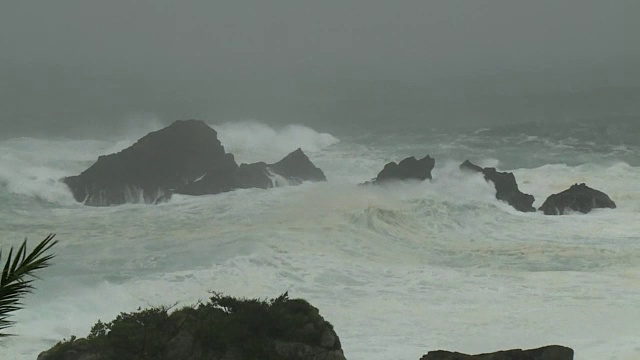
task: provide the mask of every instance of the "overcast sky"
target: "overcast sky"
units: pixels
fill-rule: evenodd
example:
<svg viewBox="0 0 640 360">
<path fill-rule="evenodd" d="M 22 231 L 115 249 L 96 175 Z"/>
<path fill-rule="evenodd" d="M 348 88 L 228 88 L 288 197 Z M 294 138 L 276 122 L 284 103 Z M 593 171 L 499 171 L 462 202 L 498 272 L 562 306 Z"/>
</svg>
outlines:
<svg viewBox="0 0 640 360">
<path fill-rule="evenodd" d="M 536 1 L 498 0 L 397 0 L 302 0 L 164 1 L 21 0 L 0 3 L 0 133 L 17 135 L 50 131 L 58 135 L 77 135 L 91 128 L 102 131 L 141 117 L 156 117 L 165 123 L 178 118 L 203 118 L 210 121 L 232 121 L 251 118 L 271 123 L 314 123 L 317 128 L 349 121 L 361 123 L 420 117 L 419 121 L 448 122 L 447 116 L 472 117 L 467 113 L 456 113 L 454 109 L 481 110 L 481 105 L 457 104 L 470 94 L 519 93 L 615 87 L 638 87 L 638 60 L 640 56 L 640 0 L 540 0 Z"/>
</svg>

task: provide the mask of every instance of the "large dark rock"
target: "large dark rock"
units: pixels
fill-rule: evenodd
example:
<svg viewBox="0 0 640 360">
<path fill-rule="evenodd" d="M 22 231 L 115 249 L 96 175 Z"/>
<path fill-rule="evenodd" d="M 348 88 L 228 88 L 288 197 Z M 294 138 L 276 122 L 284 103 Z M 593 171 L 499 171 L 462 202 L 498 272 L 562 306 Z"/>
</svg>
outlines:
<svg viewBox="0 0 640 360">
<path fill-rule="evenodd" d="M 161 359 L 174 360 L 251 360 L 255 359 L 274 360 L 345 360 L 340 341 L 332 325 L 320 315 L 318 309 L 301 299 L 289 299 L 286 293 L 277 298 L 267 301 L 256 299 L 237 299 L 214 293 L 211 302 L 194 307 L 188 307 L 169 313 L 166 308 L 155 308 L 142 310 L 135 313 L 121 313 L 113 322 L 95 324 L 88 337 L 61 342 L 38 356 L 38 360 L 156 360 Z"/>
<path fill-rule="evenodd" d="M 432 178 L 431 172 L 435 165 L 435 160 L 428 155 L 419 160 L 412 156 L 404 159 L 398 163 L 392 162 L 385 165 L 382 171 L 372 180 L 365 184 L 378 184 L 391 181 L 418 180 L 423 181 L 428 179 L 431 180 Z"/>
<path fill-rule="evenodd" d="M 588 213 L 595 208 L 616 208 L 615 202 L 606 194 L 600 191 L 590 188 L 583 183 L 581 184 L 575 184 L 565 191 L 549 196 L 539 209 L 547 215 L 563 215 L 569 209 L 574 211 L 578 211 L 582 213 Z"/>
<path fill-rule="evenodd" d="M 475 355 L 469 355 L 455 352 L 443 351 L 432 351 L 422 357 L 421 360 L 573 360 L 574 352 L 571 348 L 556 345 L 553 345 L 540 348 L 527 350 L 518 349 Z"/>
<path fill-rule="evenodd" d="M 300 148 L 296 150 L 275 164 L 258 163 L 237 165 L 232 154 L 226 153 L 217 136 L 217 132 L 201 121 L 195 120 L 177 121 L 163 129 L 150 133 L 139 140 L 132 146 L 118 153 L 99 157 L 97 162 L 77 176 L 72 176 L 62 179 L 71 190 L 76 200 L 92 206 L 106 206 L 127 203 L 155 203 L 169 199 L 172 193 L 191 195 L 215 194 L 241 188 L 268 188 L 283 184 L 297 185 L 303 181 L 323 181 L 327 179 L 321 170 L 314 166 Z"/>
<path fill-rule="evenodd" d="M 209 193 L 214 189 L 218 192 L 231 190 L 235 187 L 232 174 L 236 171 L 237 166 L 232 155 L 226 152 L 217 137 L 217 133 L 202 121 L 187 120 L 175 122 L 167 127 L 144 136 L 132 146 L 117 153 L 98 157 L 97 162 L 77 176 L 72 176 L 62 179 L 71 190 L 76 200 L 87 205 L 102 206 L 136 202 L 153 203 L 167 199 L 171 195 L 172 190 L 193 182 L 206 174 L 217 174 L 209 187 Z"/>
<path fill-rule="evenodd" d="M 461 170 L 483 173 L 485 180 L 493 182 L 496 190 L 496 197 L 497 199 L 508 203 L 517 210 L 524 212 L 533 212 L 536 210 L 532 205 L 536 199 L 531 195 L 523 193 L 519 190 L 514 174 L 510 172 L 499 172 L 493 167 L 483 168 L 472 163 L 468 159 L 460 165 Z"/>
</svg>

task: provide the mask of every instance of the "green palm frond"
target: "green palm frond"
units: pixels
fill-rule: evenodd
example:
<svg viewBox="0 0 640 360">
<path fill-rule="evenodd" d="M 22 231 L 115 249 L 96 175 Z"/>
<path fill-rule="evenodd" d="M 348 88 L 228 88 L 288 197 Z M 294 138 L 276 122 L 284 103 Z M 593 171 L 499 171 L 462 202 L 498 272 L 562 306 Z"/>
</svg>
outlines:
<svg viewBox="0 0 640 360">
<path fill-rule="evenodd" d="M 49 266 L 54 254 L 46 254 L 57 242 L 54 238 L 56 234 L 50 234 L 35 247 L 31 252 L 27 254 L 27 242 L 26 238 L 14 255 L 14 247 L 10 248 L 7 258 L 0 277 L 0 337 L 10 336 L 2 331 L 8 328 L 14 323 L 8 320 L 10 313 L 21 309 L 23 305 L 21 301 L 22 297 L 34 289 L 32 283 L 35 277 L 34 272 Z M 0 248 L 0 265 L 2 262 L 2 251 Z"/>
</svg>

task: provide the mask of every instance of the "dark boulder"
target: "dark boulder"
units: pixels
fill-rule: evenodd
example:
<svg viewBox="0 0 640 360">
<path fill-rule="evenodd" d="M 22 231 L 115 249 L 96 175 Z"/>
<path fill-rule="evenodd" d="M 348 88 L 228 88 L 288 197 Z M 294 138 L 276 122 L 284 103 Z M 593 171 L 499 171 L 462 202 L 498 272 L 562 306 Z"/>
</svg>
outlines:
<svg viewBox="0 0 640 360">
<path fill-rule="evenodd" d="M 314 166 L 301 149 L 297 149 L 275 164 L 258 163 L 237 165 L 232 154 L 226 152 L 217 137 L 217 132 L 203 122 L 196 120 L 177 121 L 163 129 L 146 135 L 130 147 L 118 153 L 99 157 L 97 162 L 79 175 L 64 178 L 63 182 L 70 188 L 76 200 L 92 206 L 106 206 L 127 203 L 155 203 L 168 200 L 173 193 L 192 195 L 215 194 L 241 188 L 268 188 L 283 184 L 297 185 L 304 181 L 325 181 L 326 177 L 320 169 Z"/>
<path fill-rule="evenodd" d="M 567 209 L 583 213 L 588 213 L 595 208 L 608 208 L 615 209 L 617 204 L 606 194 L 600 191 L 590 188 L 583 183 L 581 184 L 575 184 L 565 191 L 549 196 L 539 209 L 546 215 L 563 215 Z"/>
<path fill-rule="evenodd" d="M 326 177 L 322 170 L 316 167 L 299 147 L 298 149 L 289 154 L 284 158 L 276 163 L 269 165 L 268 169 L 274 173 L 283 177 L 291 184 L 298 184 L 304 181 L 314 181 L 312 182 L 327 181 Z"/>
<path fill-rule="evenodd" d="M 404 159 L 398 163 L 392 162 L 385 165 L 382 171 L 372 180 L 364 184 L 378 184 L 391 181 L 418 180 L 418 181 L 431 180 L 432 178 L 431 172 L 435 165 L 435 160 L 428 155 L 419 160 L 412 156 Z"/>
<path fill-rule="evenodd" d="M 510 172 L 499 172 L 493 167 L 483 168 L 472 163 L 468 159 L 459 166 L 463 171 L 477 172 L 482 173 L 486 181 L 490 181 L 493 183 L 496 190 L 496 197 L 497 199 L 508 203 L 517 210 L 524 212 L 533 212 L 536 210 L 532 205 L 536 199 L 531 195 L 522 193 L 518 187 L 514 174 Z"/>
<path fill-rule="evenodd" d="M 275 187 L 273 176 L 268 172 L 268 164 L 264 162 L 256 162 L 258 163 L 245 164 L 241 164 L 236 175 L 236 185 L 240 188 L 246 189 L 249 188 L 259 188 L 266 189 Z"/>
<path fill-rule="evenodd" d="M 127 203 L 155 203 L 169 198 L 173 190 L 194 182 L 206 174 L 217 174 L 214 181 L 217 192 L 234 189 L 233 176 L 237 166 L 232 155 L 226 152 L 217 137 L 217 133 L 201 120 L 176 121 L 166 128 L 148 134 L 140 139 L 132 146 L 117 153 L 98 157 L 97 162 L 77 176 L 66 177 L 62 180 L 71 190 L 76 200 L 87 205 L 104 206 Z"/>
<path fill-rule="evenodd" d="M 422 357 L 420 360 L 573 360 L 574 352 L 571 348 L 557 345 L 551 345 L 544 347 L 535 349 L 525 350 L 518 349 L 474 355 L 469 355 L 455 352 L 443 351 L 432 351 Z"/>
<path fill-rule="evenodd" d="M 291 153 L 275 164 L 268 164 L 264 162 L 260 162 L 249 164 L 242 164 L 233 173 L 233 183 L 236 188 L 261 188 L 266 189 L 279 186 L 288 185 L 298 185 L 305 181 L 317 182 L 326 180 L 324 173 L 312 163 L 300 148 Z M 204 193 L 215 193 L 217 182 L 217 174 L 208 174 L 196 182 L 187 185 L 175 191 L 182 194 L 198 195 Z M 213 180 L 211 192 L 207 192 L 211 179 Z"/>
</svg>

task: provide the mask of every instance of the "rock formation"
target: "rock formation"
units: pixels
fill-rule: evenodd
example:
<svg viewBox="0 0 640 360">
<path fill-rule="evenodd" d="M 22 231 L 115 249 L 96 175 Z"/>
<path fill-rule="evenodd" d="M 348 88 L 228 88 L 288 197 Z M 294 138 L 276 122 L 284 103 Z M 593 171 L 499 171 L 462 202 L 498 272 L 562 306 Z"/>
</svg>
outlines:
<svg viewBox="0 0 640 360">
<path fill-rule="evenodd" d="M 590 188 L 583 183 L 581 184 L 575 184 L 565 191 L 549 196 L 539 209 L 546 215 L 563 215 L 569 209 L 574 211 L 578 211 L 582 213 L 588 213 L 595 208 L 616 208 L 615 202 L 611 200 L 608 195 L 600 191 Z"/>
<path fill-rule="evenodd" d="M 298 148 L 277 163 L 271 164 L 260 162 L 249 164 L 242 164 L 231 172 L 224 173 L 212 172 L 195 181 L 176 189 L 176 193 L 191 195 L 214 194 L 219 192 L 218 188 L 220 181 L 220 177 L 229 176 L 234 188 L 261 188 L 265 189 L 285 185 L 298 185 L 305 181 L 327 181 L 323 172 L 313 164 L 300 148 Z"/>
<path fill-rule="evenodd" d="M 217 133 L 203 122 L 192 120 L 175 122 L 166 128 L 150 133 L 139 140 L 132 146 L 118 153 L 99 157 L 97 162 L 77 176 L 72 176 L 62 179 L 71 190 L 76 200 L 87 205 L 104 206 L 133 202 L 155 203 L 169 198 L 172 190 L 211 172 L 232 172 L 237 166 L 231 154 L 227 154 L 217 137 Z M 220 178 L 219 186 L 220 190 L 230 190 L 233 186 L 229 178 Z"/>
<path fill-rule="evenodd" d="M 210 303 L 200 305 L 195 308 L 187 307 L 169 314 L 166 308 L 155 308 L 142 310 L 135 313 L 122 313 L 112 322 L 95 324 L 88 337 L 79 339 L 75 338 L 60 343 L 39 355 L 37 360 L 103 360 L 120 359 L 155 360 L 160 359 L 201 360 L 250 360 L 254 359 L 311 360 L 345 360 L 339 338 L 332 326 L 319 313 L 318 309 L 301 299 L 289 299 L 286 293 L 275 299 L 267 301 L 256 299 L 237 299 L 213 293 Z"/>
<path fill-rule="evenodd" d="M 524 212 L 534 212 L 535 209 L 532 205 L 535 199 L 532 195 L 522 193 L 519 189 L 514 175 L 510 172 L 499 172 L 493 167 L 483 168 L 472 163 L 468 159 L 459 166 L 462 170 L 482 173 L 486 181 L 490 181 L 495 185 L 497 199 L 508 203 L 517 210 Z"/>
<path fill-rule="evenodd" d="M 92 206 L 106 206 L 127 203 L 155 203 L 169 199 L 173 193 L 192 195 L 215 194 L 240 188 L 269 188 L 279 184 L 273 180 L 279 176 L 288 184 L 298 184 L 304 181 L 322 181 L 327 180 L 321 170 L 314 166 L 300 148 L 274 164 L 258 163 L 238 166 L 232 154 L 226 152 L 217 137 L 217 133 L 201 120 L 177 121 L 163 129 L 146 135 L 130 147 L 118 153 L 99 157 L 97 162 L 79 175 L 64 178 L 63 182 L 70 188 L 76 200 Z"/>
<path fill-rule="evenodd" d="M 540 348 L 527 350 L 518 349 L 475 355 L 469 355 L 455 352 L 443 351 L 432 351 L 422 357 L 421 360 L 573 360 L 574 352 L 571 348 L 556 345 L 553 345 Z"/>
<path fill-rule="evenodd" d="M 435 165 L 435 160 L 428 155 L 419 160 L 412 156 L 404 159 L 398 163 L 392 162 L 385 165 L 382 171 L 377 176 L 377 177 L 364 184 L 378 184 L 391 181 L 416 180 L 423 181 L 428 179 L 431 180 L 432 178 L 431 172 Z"/>
<path fill-rule="evenodd" d="M 327 180 L 323 172 L 313 164 L 300 148 L 297 149 L 278 162 L 267 166 L 268 170 L 283 177 L 288 180 L 290 184 L 298 184 L 304 181 L 313 181 L 318 182 Z"/>
</svg>

